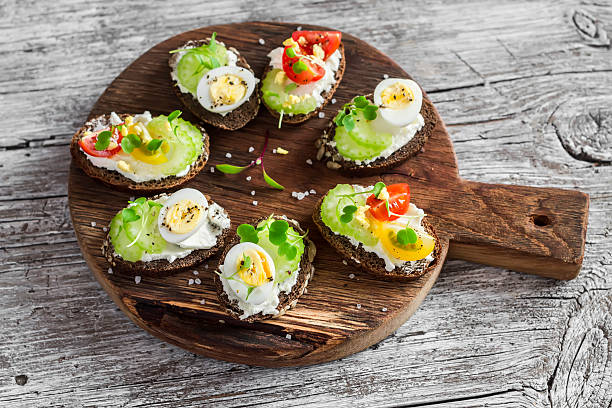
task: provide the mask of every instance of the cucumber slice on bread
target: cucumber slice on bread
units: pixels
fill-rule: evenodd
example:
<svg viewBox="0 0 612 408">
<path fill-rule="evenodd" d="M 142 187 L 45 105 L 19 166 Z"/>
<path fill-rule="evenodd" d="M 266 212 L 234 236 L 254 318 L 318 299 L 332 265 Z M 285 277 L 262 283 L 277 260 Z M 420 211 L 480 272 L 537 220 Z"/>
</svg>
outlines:
<svg viewBox="0 0 612 408">
<path fill-rule="evenodd" d="M 315 116 L 323 109 L 332 98 L 343 77 L 346 65 L 346 61 L 343 43 L 340 43 L 338 50 L 341 55 L 338 68 L 335 74 L 335 82 L 330 90 L 321 94 L 324 99 L 323 103 L 307 113 L 299 113 L 291 116 L 287 114 L 283 114 L 283 123 L 296 124 L 302 123 Z M 280 117 L 280 111 L 276 109 L 279 107 L 274 103 L 268 103 L 263 96 L 263 87 L 262 85 L 261 90 L 262 101 L 264 105 L 273 117 L 278 118 Z M 273 83 L 273 78 L 268 78 L 274 70 L 271 65 L 267 65 L 262 75 L 262 83 L 268 83 L 271 79 Z"/>
<path fill-rule="evenodd" d="M 314 273 L 314 267 L 313 263 L 316 253 L 316 248 L 313 242 L 306 235 L 303 239 L 304 249 L 299 261 L 299 270 L 296 283 L 292 287 L 289 293 L 278 291 L 279 303 L 276 309 L 278 314 L 264 314 L 260 312 L 242 319 L 239 318 L 243 313 L 235 299 L 231 301 L 224 289 L 222 279 L 216 274 L 214 274 L 214 283 L 221 308 L 225 310 L 232 318 L 246 322 L 252 322 L 279 317 L 286 313 L 290 308 L 295 307 L 300 297 L 306 290 L 307 285 L 313 277 Z M 219 267 L 224 264 L 227 255 L 231 248 L 240 243 L 240 237 L 235 235 L 228 240 L 228 242 L 220 258 Z M 303 235 L 306 233 L 297 221 L 279 216 L 273 216 L 272 220 L 286 220 L 289 224 L 298 234 Z M 269 218 L 267 218 L 262 218 L 249 223 L 255 227 Z"/>
<path fill-rule="evenodd" d="M 375 156 L 388 146 L 385 136 L 371 138 L 357 126 L 350 132 L 346 132 L 344 128 L 338 128 L 332 119 L 320 138 L 315 143 L 317 149 L 316 158 L 324 162 L 328 168 L 339 171 L 348 176 L 367 176 L 377 174 L 397 166 L 419 153 L 423 148 L 428 139 L 432 136 L 434 129 L 438 121 L 438 114 L 433 105 L 428 99 L 424 97 L 420 113 L 423 117 L 425 123 L 422 129 L 418 131 L 410 141 L 387 157 L 381 157 L 367 164 L 358 162 L 364 161 L 369 157 Z M 372 95 L 365 96 L 371 100 Z"/>
<path fill-rule="evenodd" d="M 163 176 L 155 180 L 139 182 L 130 179 L 116 171 L 96 166 L 88 159 L 86 153 L 79 147 L 79 140 L 88 132 L 93 132 L 97 129 L 111 127 L 110 115 L 101 115 L 86 122 L 74 135 L 71 141 L 70 150 L 74 165 L 79 167 L 89 176 L 119 190 L 143 193 L 156 193 L 177 187 L 193 178 L 204 168 L 209 156 L 209 137 L 205 130 L 201 127 L 190 123 L 180 118 L 174 120 L 180 126 L 177 130 L 177 140 L 169 141 L 172 146 L 172 151 L 168 155 L 168 162 L 163 164 L 164 172 L 168 176 Z M 178 174 L 189 165 L 190 167 L 186 174 L 179 177 L 171 173 Z M 167 118 L 162 115 L 153 119 L 150 123 L 155 123 L 160 117 L 163 122 L 167 122 Z M 134 115 L 125 113 L 117 115 L 121 120 Z"/>
<path fill-rule="evenodd" d="M 195 96 L 195 90 L 200 80 L 207 71 L 197 66 L 199 59 L 191 59 L 188 54 L 184 54 L 189 59 L 184 61 L 180 52 L 170 55 L 168 62 L 171 72 L 171 77 L 174 91 L 181 102 L 197 117 L 204 122 L 216 127 L 227 130 L 235 130 L 243 127 L 256 116 L 259 110 L 260 100 L 259 92 L 257 88 L 246 102 L 224 116 L 205 109 Z M 253 71 L 243 56 L 233 47 L 226 48 L 217 41 L 216 53 L 217 59 L 222 66 L 227 63 L 227 58 L 223 59 L 217 54 L 221 51 L 230 51 L 237 55 L 236 66 Z M 211 38 L 203 40 L 188 41 L 179 48 L 187 50 L 211 43 Z M 190 92 L 182 92 L 177 80 L 187 81 L 183 85 Z M 193 70 L 193 74 L 188 73 Z"/>
</svg>

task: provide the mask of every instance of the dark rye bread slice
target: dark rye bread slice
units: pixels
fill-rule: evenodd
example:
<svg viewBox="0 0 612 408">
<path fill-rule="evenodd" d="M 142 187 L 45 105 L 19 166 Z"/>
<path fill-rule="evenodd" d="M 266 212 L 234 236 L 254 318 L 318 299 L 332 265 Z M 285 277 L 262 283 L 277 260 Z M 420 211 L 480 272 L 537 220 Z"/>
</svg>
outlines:
<svg viewBox="0 0 612 408">
<path fill-rule="evenodd" d="M 313 242 L 305 236 L 304 240 L 305 248 L 300 263 L 300 270 L 297 280 L 289 294 L 282 292 L 279 293 L 279 304 L 276 309 L 280 312 L 275 315 L 264 314 L 261 312 L 243 319 L 239 319 L 243 312 L 239 307 L 236 300 L 231 301 L 225 291 L 220 277 L 215 273 L 213 273 L 215 286 L 221 307 L 233 318 L 242 321 L 251 322 L 279 317 L 283 315 L 291 308 L 295 307 L 300 296 L 305 293 L 308 284 L 313 278 L 315 269 L 313 263 L 316 252 L 316 248 Z M 229 250 L 241 241 L 236 234 L 228 243 L 223 253 L 220 258 L 218 270 L 222 265 Z M 285 219 L 300 235 L 304 235 L 305 231 L 301 227 L 297 221 L 279 216 L 274 216 L 275 219 Z M 267 217 L 250 222 L 255 227 L 258 223 L 267 219 Z"/>
<path fill-rule="evenodd" d="M 173 53 L 169 59 L 170 73 L 174 91 L 181 102 L 197 117 L 206 123 L 219 128 L 227 130 L 236 130 L 243 127 L 256 116 L 259 110 L 260 102 L 259 83 L 249 99 L 237 108 L 224 116 L 220 114 L 208 111 L 201 105 L 195 96 L 190 93 L 183 93 L 180 89 L 178 84 L 171 75 L 180 58 L 180 53 Z M 232 46 L 227 49 L 234 52 L 238 57 L 236 65 L 245 68 L 254 73 L 244 57 Z M 199 47 L 210 42 L 210 37 L 204 40 L 189 41 L 179 48 L 187 49 Z"/>
<path fill-rule="evenodd" d="M 384 260 L 374 253 L 364 250 L 362 246 L 355 247 L 347 237 L 335 234 L 321 219 L 321 207 L 324 197 L 319 200 L 319 201 L 313 213 L 313 220 L 327 242 L 341 255 L 348 261 L 366 272 L 383 280 L 392 281 L 404 281 L 413 280 L 436 268 L 440 261 L 441 247 L 439 238 L 434 230 L 432 225 L 425 220 L 422 223 L 425 229 L 436 241 L 433 253 L 434 259 L 431 263 L 424 260 L 416 261 L 412 266 L 408 263 L 402 266 L 397 266 L 391 271 L 386 271 Z"/>
<path fill-rule="evenodd" d="M 101 115 L 88 121 L 76 132 L 71 141 L 70 149 L 73 161 L 80 168 L 89 176 L 97 179 L 110 186 L 122 191 L 132 191 L 140 193 L 155 193 L 169 190 L 177 187 L 193 178 L 204 168 L 209 156 L 209 138 L 207 133 L 201 126 L 194 124 L 201 132 L 203 136 L 203 152 L 195 161 L 191 166 L 189 172 L 184 176 L 180 177 L 172 176 L 166 177 L 160 180 L 154 180 L 143 182 L 135 182 L 115 171 L 94 166 L 87 158 L 86 154 L 82 151 L 78 143 L 86 130 L 92 132 L 97 126 L 106 127 L 110 127 L 110 115 Z M 118 114 L 121 119 L 124 119 L 131 114 Z"/>
<path fill-rule="evenodd" d="M 169 275 L 195 266 L 203 262 L 215 254 L 225 246 L 231 230 L 231 224 L 229 228 L 224 229 L 217 238 L 217 242 L 214 247 L 207 249 L 200 249 L 194 250 L 186 257 L 177 259 L 172 262 L 164 259 L 147 262 L 140 261 L 136 262 L 132 262 L 126 261 L 116 254 L 110 238 L 110 227 L 102 246 L 102 253 L 109 263 L 114 271 L 118 271 L 130 275 L 137 275 L 151 277 L 160 277 Z M 207 194 L 206 196 L 207 200 L 210 204 L 214 203 Z M 161 197 L 159 195 L 151 198 L 154 199 Z"/>
<path fill-rule="evenodd" d="M 341 57 L 338 69 L 335 75 L 336 81 L 330 90 L 322 94 L 324 101 L 317 109 L 307 114 L 299 114 L 291 116 L 287 114 L 283 115 L 282 123 L 297 124 L 304 122 L 318 114 L 331 100 L 343 77 L 346 66 L 346 62 L 344 50 L 344 45 L 341 43 L 338 49 L 341 53 Z M 274 118 L 280 118 L 280 112 L 276 111 L 267 105 L 262 95 L 261 94 L 262 103 Z M 272 66 L 268 64 L 265 69 L 262 76 L 262 82 L 268 73 L 272 70 Z"/>
<path fill-rule="evenodd" d="M 414 137 L 406 144 L 386 158 L 380 158 L 368 164 L 358 164 L 355 162 L 344 158 L 331 143 L 334 138 L 336 126 L 332 119 L 320 138 L 316 142 L 317 151 L 316 158 L 325 162 L 327 167 L 333 170 L 338 170 L 343 174 L 349 176 L 358 176 L 360 177 L 378 174 L 383 171 L 397 166 L 420 152 L 431 135 L 438 121 L 438 116 L 432 103 L 428 99 L 424 98 L 420 113 L 423 117 L 424 121 L 424 125 L 422 129 L 416 133 Z M 372 94 L 365 96 L 371 100 Z"/>
</svg>

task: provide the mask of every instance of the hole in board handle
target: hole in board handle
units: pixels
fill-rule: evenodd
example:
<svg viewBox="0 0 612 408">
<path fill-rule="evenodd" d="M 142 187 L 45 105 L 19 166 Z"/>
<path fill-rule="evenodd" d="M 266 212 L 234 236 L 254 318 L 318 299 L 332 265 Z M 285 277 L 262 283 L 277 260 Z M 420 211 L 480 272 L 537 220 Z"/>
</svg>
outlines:
<svg viewBox="0 0 612 408">
<path fill-rule="evenodd" d="M 546 215 L 540 214 L 535 214 L 531 216 L 531 219 L 534 224 L 539 227 L 544 227 L 550 225 L 552 222 L 551 218 Z"/>
</svg>

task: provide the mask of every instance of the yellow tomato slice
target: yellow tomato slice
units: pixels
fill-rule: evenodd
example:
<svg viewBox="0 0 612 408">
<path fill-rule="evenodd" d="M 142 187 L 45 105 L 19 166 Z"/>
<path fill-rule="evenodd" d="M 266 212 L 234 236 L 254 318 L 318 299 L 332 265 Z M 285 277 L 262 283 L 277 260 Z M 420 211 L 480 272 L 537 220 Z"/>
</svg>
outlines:
<svg viewBox="0 0 612 408">
<path fill-rule="evenodd" d="M 384 249 L 391 255 L 396 258 L 406 261 L 415 261 L 423 259 L 429 255 L 435 249 L 435 239 L 427 234 L 415 230 L 418 236 L 417 243 L 402 245 L 397 240 L 397 233 L 398 229 L 384 223 L 377 223 L 376 234 L 380 239 Z"/>
<path fill-rule="evenodd" d="M 161 148 L 152 153 L 146 149 L 146 146 L 142 146 L 133 150 L 131 154 L 134 158 L 138 160 L 146 163 L 155 165 L 164 163 L 168 161 L 164 151 L 165 149 L 167 152 L 168 148 L 164 149 L 164 146 L 168 143 L 163 143 Z"/>
</svg>

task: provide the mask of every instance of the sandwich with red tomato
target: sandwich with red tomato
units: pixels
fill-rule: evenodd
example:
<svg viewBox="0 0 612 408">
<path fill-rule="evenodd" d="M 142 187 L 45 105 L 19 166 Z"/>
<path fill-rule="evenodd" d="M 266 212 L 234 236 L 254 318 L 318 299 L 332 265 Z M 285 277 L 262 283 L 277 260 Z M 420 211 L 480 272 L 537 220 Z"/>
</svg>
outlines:
<svg viewBox="0 0 612 408">
<path fill-rule="evenodd" d="M 341 33 L 336 31 L 294 31 L 289 39 L 283 41 L 283 46 L 272 50 L 268 55 L 270 61 L 264 73 L 261 88 L 262 101 L 272 115 L 279 118 L 279 124 L 283 122 L 295 124 L 303 122 L 316 115 L 329 102 L 342 79 L 345 67 L 344 47 L 341 41 Z"/>
<path fill-rule="evenodd" d="M 410 201 L 410 190 L 408 184 L 402 183 L 387 185 L 379 181 L 373 186 L 366 187 L 358 185 L 340 184 L 333 188 L 321 199 L 313 214 L 313 220 L 324 237 L 334 249 L 348 261 L 367 272 L 385 280 L 411 280 L 419 277 L 436 267 L 440 261 L 441 247 L 439 240 L 431 224 L 425 220 L 425 212 Z"/>
<path fill-rule="evenodd" d="M 89 176 L 119 189 L 146 192 L 162 191 L 182 184 L 194 177 L 206 164 L 209 154 L 209 138 L 204 129 L 180 118 L 181 112 L 177 110 L 167 115 L 152 116 L 148 110 L 141 114 L 116 114 L 102 115 L 90 120 L 73 135 L 70 148 L 74 163 Z"/>
</svg>

